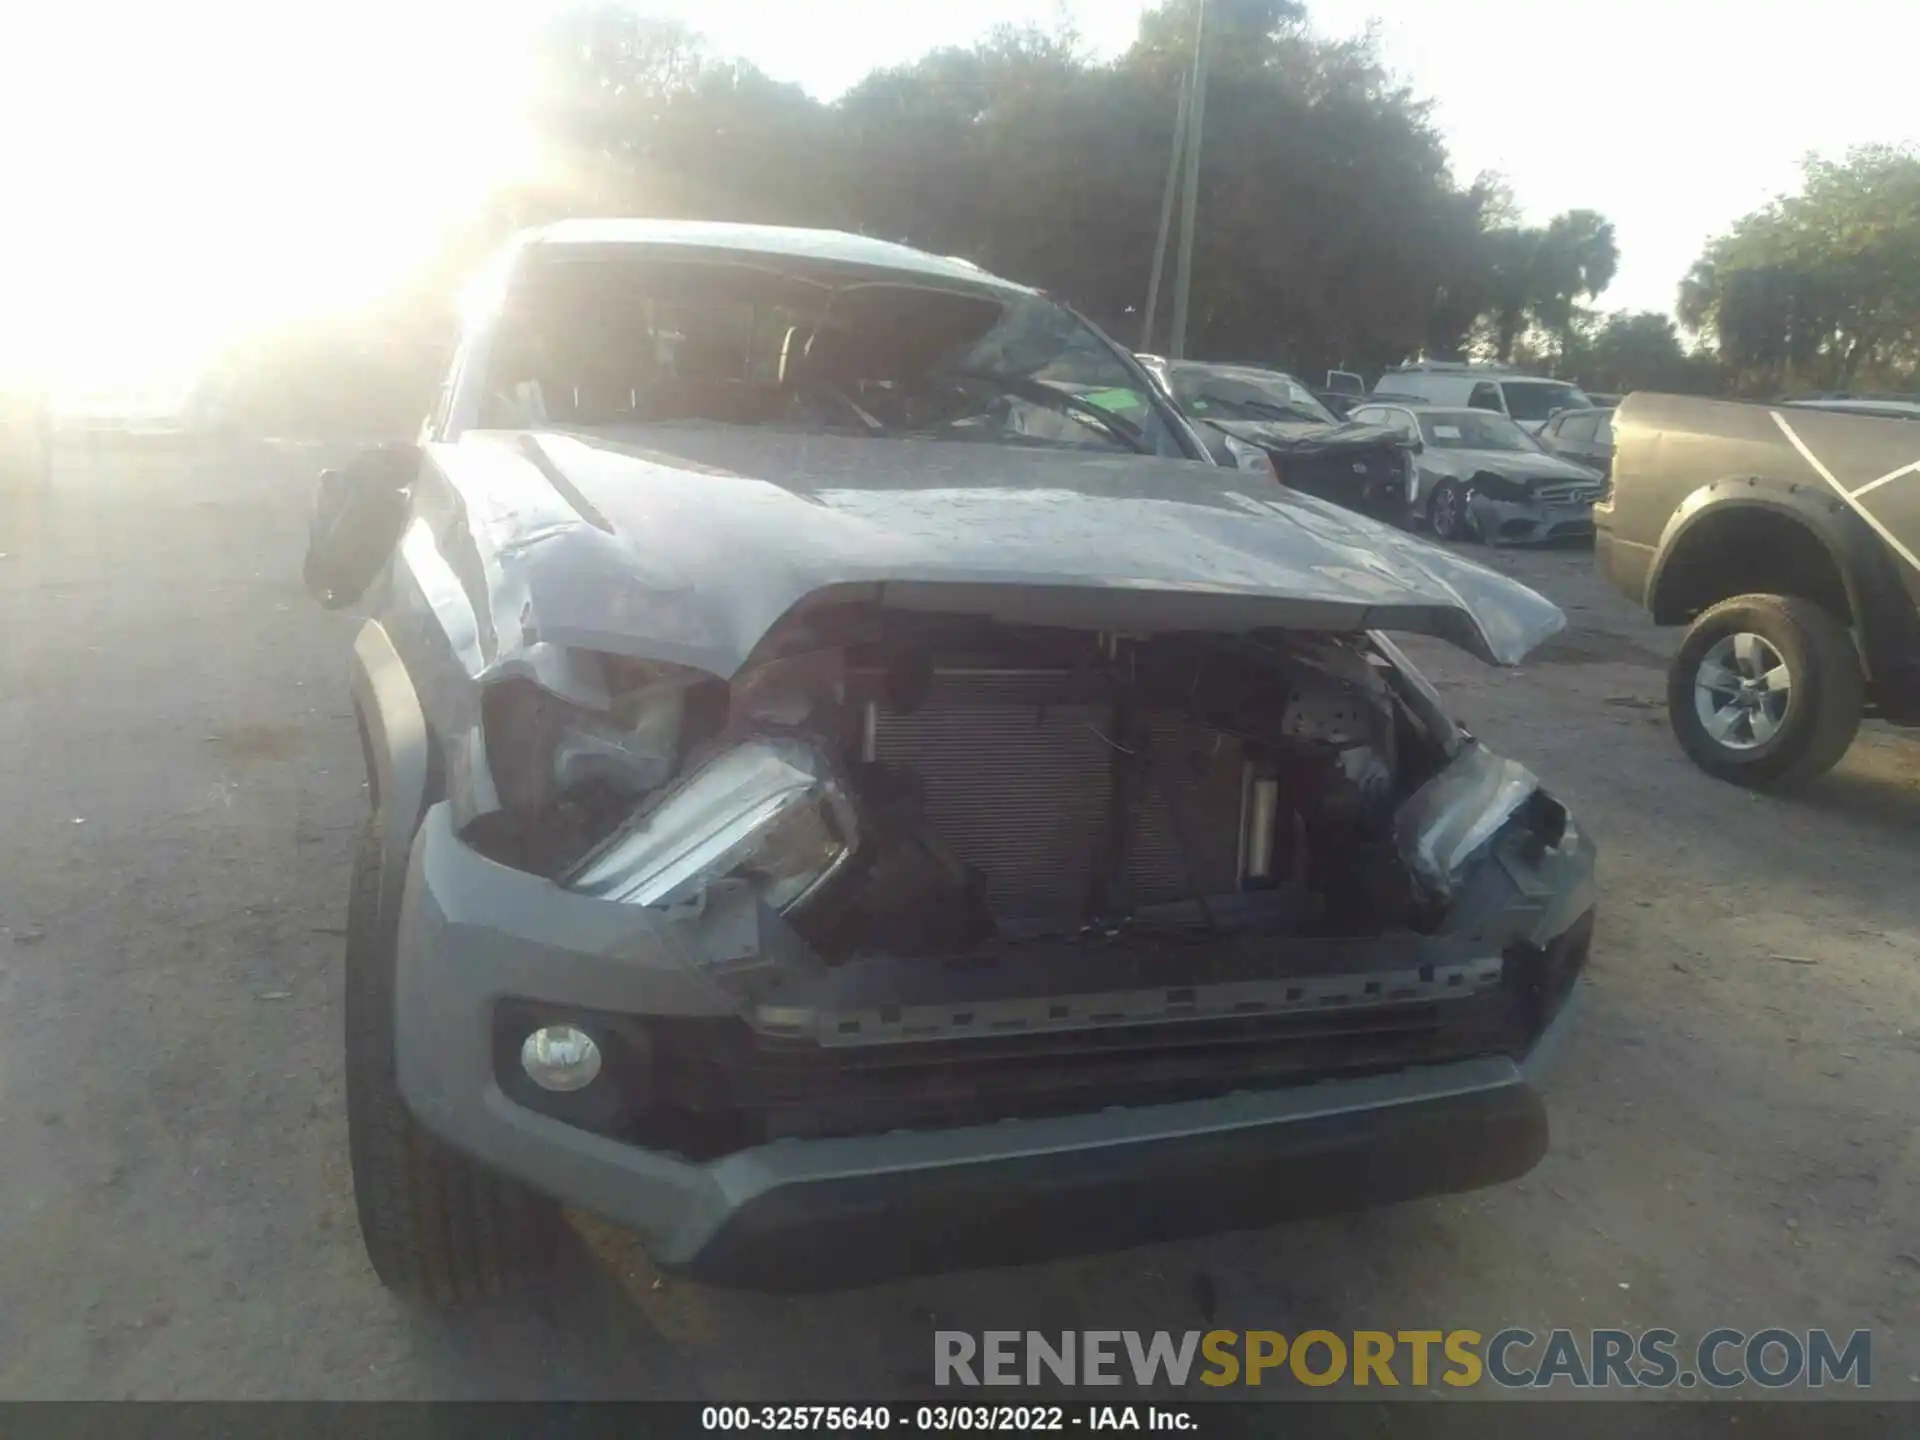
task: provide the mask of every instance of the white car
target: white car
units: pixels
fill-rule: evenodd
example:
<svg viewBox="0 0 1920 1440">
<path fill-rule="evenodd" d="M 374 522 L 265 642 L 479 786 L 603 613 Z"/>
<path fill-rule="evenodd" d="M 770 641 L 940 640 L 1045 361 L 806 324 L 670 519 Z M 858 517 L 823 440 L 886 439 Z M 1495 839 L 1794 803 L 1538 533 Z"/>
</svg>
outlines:
<svg viewBox="0 0 1920 1440">
<path fill-rule="evenodd" d="M 1370 393 L 1372 399 L 1414 401 L 1434 406 L 1478 409 L 1506 415 L 1530 433 L 1537 434 L 1552 416 L 1565 410 L 1594 408 L 1595 402 L 1571 382 L 1527 375 L 1496 366 L 1458 362 L 1423 362 L 1386 371 Z"/>
</svg>

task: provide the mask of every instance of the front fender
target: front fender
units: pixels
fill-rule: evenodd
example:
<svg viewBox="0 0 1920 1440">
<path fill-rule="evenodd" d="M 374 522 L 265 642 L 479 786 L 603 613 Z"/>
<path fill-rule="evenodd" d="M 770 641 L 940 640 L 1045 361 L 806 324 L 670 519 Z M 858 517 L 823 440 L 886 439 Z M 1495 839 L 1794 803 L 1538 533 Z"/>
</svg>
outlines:
<svg viewBox="0 0 1920 1440">
<path fill-rule="evenodd" d="M 438 760 L 421 703 L 402 659 L 385 629 L 372 619 L 363 625 L 354 642 L 350 667 L 350 690 L 383 846 L 381 888 L 384 914 L 395 914 L 404 885 L 413 839 L 439 789 Z"/>
</svg>

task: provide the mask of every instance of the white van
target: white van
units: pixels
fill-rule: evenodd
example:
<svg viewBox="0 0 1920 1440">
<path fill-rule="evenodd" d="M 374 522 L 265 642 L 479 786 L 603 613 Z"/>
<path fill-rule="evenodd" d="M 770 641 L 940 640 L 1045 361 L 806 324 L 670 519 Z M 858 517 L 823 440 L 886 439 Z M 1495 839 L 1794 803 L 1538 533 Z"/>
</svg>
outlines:
<svg viewBox="0 0 1920 1440">
<path fill-rule="evenodd" d="M 1432 405 L 1483 409 L 1507 415 L 1528 432 L 1537 434 L 1551 416 L 1564 410 L 1593 408 L 1594 401 L 1570 382 L 1526 375 L 1496 366 L 1458 362 L 1425 362 L 1386 371 L 1373 388 L 1372 398 L 1417 401 Z"/>
</svg>

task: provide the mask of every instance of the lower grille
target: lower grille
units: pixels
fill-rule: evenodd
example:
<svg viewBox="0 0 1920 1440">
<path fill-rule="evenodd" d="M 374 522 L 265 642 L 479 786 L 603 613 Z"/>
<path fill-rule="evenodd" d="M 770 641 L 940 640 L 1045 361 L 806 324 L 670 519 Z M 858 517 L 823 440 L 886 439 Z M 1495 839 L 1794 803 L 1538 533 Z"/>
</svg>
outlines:
<svg viewBox="0 0 1920 1440">
<path fill-rule="evenodd" d="M 1120 1026 L 1060 1034 L 835 1050 L 755 1035 L 735 1020 L 654 1020 L 647 1023 L 652 1061 L 645 1094 L 671 1100 L 612 1127 L 621 1137 L 703 1158 L 769 1140 L 939 1129 L 1085 1112 L 1112 1106 L 1167 1104 L 1404 1068 L 1469 1055 L 1509 1052 L 1521 1041 L 1517 1009 L 1510 994 L 1497 990 L 1462 999 L 1279 1017 L 1248 1017 L 1170 1026 Z"/>
<path fill-rule="evenodd" d="M 1510 945 L 1497 984 L 1452 998 L 1421 998 L 1284 1013 L 1236 1015 L 1158 1024 L 1104 1024 L 1062 1031 L 835 1047 L 758 1033 L 737 1017 L 623 1016 L 577 1010 L 573 1018 L 603 1040 L 607 1078 L 585 1091 L 559 1095 L 534 1090 L 518 1063 L 522 1039 L 552 1008 L 520 999 L 501 1002 L 494 1015 L 494 1074 L 513 1101 L 582 1128 L 702 1161 L 781 1137 L 818 1137 L 975 1125 L 1121 1106 L 1171 1103 L 1487 1055 L 1524 1056 L 1560 1007 L 1584 968 L 1594 927 L 1590 911 L 1547 946 Z"/>
</svg>

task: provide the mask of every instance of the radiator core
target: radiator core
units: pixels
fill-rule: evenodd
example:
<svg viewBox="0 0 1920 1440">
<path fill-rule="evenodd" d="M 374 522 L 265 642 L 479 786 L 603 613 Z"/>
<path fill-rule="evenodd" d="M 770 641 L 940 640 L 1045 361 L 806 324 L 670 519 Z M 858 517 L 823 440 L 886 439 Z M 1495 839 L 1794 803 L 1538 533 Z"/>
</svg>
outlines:
<svg viewBox="0 0 1920 1440">
<path fill-rule="evenodd" d="M 926 701 L 907 714 L 875 700 L 867 718 L 866 758 L 918 775 L 929 825 L 957 856 L 985 876 L 988 908 L 1007 916 L 1075 914 L 1086 904 L 1109 842 L 1116 749 L 1112 705 L 1075 697 L 1066 675 L 1032 671 L 936 670 Z M 1238 890 L 1243 862 L 1243 807 L 1249 786 L 1242 746 L 1175 711 L 1148 715 L 1152 775 L 1137 811 L 1124 873 L 1130 898 L 1144 905 Z"/>
</svg>

